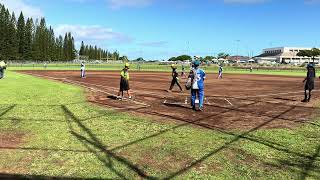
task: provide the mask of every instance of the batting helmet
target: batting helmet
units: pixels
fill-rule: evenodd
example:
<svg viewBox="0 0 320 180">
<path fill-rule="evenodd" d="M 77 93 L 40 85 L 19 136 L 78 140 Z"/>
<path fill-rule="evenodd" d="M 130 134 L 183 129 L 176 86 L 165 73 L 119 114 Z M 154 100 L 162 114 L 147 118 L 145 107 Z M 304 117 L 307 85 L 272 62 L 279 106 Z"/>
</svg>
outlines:
<svg viewBox="0 0 320 180">
<path fill-rule="evenodd" d="M 313 67 L 315 66 L 311 63 L 310 63 L 306 66 L 309 67 Z"/>
<path fill-rule="evenodd" d="M 200 60 L 199 62 L 198 60 L 194 62 L 194 66 L 196 67 L 200 66 Z"/>
</svg>

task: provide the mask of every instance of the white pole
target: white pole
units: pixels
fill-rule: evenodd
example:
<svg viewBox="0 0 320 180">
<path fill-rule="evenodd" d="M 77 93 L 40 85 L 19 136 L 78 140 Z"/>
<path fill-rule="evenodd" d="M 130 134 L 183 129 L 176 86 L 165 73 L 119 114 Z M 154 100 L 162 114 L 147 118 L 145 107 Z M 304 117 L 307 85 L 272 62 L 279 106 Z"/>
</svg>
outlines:
<svg viewBox="0 0 320 180">
<path fill-rule="evenodd" d="M 108 50 L 107 52 L 107 64 L 108 62 Z"/>
</svg>

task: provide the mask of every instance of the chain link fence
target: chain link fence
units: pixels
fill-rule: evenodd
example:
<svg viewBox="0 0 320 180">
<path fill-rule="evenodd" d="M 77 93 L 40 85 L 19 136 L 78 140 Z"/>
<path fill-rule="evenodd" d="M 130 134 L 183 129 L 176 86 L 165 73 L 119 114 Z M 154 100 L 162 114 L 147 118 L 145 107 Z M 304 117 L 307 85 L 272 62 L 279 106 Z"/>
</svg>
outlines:
<svg viewBox="0 0 320 180">
<path fill-rule="evenodd" d="M 82 61 L 67 61 L 69 62 L 61 61 L 50 62 L 36 61 L 23 62 L 21 61 L 7 61 L 8 68 L 18 69 L 41 70 L 76 70 L 80 69 L 80 65 Z M 249 64 L 229 64 L 224 66 L 224 72 L 233 71 L 237 72 L 246 71 L 250 71 L 251 67 L 253 71 L 259 71 L 282 72 L 306 72 L 306 68 L 302 67 L 283 65 L 271 66 L 267 65 Z M 172 62 L 130 62 L 130 69 L 137 71 L 171 71 L 170 64 L 171 66 Z M 108 61 L 110 62 L 95 60 L 97 61 L 86 61 L 85 64 L 87 69 L 98 70 L 122 70 L 124 63 L 121 61 Z M 217 64 L 202 64 L 201 68 L 209 72 L 214 72 L 218 71 L 219 67 Z M 188 72 L 190 68 L 190 64 L 178 64 L 178 71 L 182 71 L 182 67 L 184 67 L 185 71 Z M 320 68 L 316 67 L 316 70 L 320 70 Z"/>
</svg>

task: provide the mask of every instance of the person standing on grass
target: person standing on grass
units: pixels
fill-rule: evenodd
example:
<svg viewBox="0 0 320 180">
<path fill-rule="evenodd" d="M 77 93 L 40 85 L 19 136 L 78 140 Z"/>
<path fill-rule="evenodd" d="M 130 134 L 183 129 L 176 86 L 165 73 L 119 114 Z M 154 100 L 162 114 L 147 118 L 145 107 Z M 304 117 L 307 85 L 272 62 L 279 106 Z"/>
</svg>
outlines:
<svg viewBox="0 0 320 180">
<path fill-rule="evenodd" d="M 218 79 L 222 79 L 223 77 L 223 69 L 222 65 L 219 65 Z"/>
<path fill-rule="evenodd" d="M 131 92 L 130 94 L 129 78 L 130 80 L 129 73 L 129 65 L 130 67 L 129 63 L 126 63 L 124 68 L 121 72 L 120 74 L 121 78 L 120 81 L 120 90 L 119 90 L 117 99 L 122 99 L 124 95 L 124 91 L 127 91 L 128 98 L 131 99 L 132 99 Z"/>
<path fill-rule="evenodd" d="M 201 69 L 199 68 L 200 64 L 200 62 L 197 57 L 196 60 L 194 63 L 194 67 L 192 71 L 189 76 L 189 78 L 192 78 L 191 96 L 192 108 L 194 110 L 196 110 L 196 105 L 198 99 L 199 102 L 199 110 L 202 111 L 204 110 L 204 81 L 206 77 L 206 76 L 205 72 Z"/>
<path fill-rule="evenodd" d="M 81 64 L 81 78 L 85 78 L 85 65 L 83 61 Z"/>
<path fill-rule="evenodd" d="M 186 74 L 185 72 L 185 68 L 184 64 L 182 64 L 182 68 L 181 77 L 185 78 Z"/>
<path fill-rule="evenodd" d="M 305 93 L 304 91 L 305 95 L 304 101 L 303 99 L 302 102 L 309 102 L 311 98 L 311 93 L 314 88 L 314 80 L 316 76 L 316 74 L 315 70 L 314 65 L 310 63 L 310 64 L 307 65 L 307 75 L 303 82 L 304 84 L 305 82 L 305 88 L 304 86 Z M 309 91 L 309 93 L 306 92 Z"/>
<path fill-rule="evenodd" d="M 137 70 L 140 71 L 141 71 L 141 66 L 139 62 L 137 65 Z"/>
<path fill-rule="evenodd" d="M 0 79 L 4 78 L 5 71 L 6 67 L 6 63 L 4 61 L 0 61 Z"/>
<path fill-rule="evenodd" d="M 177 84 L 177 85 L 180 89 L 181 93 L 183 91 L 181 86 L 179 82 L 179 77 L 178 77 L 179 75 L 177 71 L 177 68 L 175 64 L 173 64 L 171 65 L 172 71 L 172 79 L 170 87 L 168 91 L 169 92 L 171 92 L 175 84 Z"/>
</svg>

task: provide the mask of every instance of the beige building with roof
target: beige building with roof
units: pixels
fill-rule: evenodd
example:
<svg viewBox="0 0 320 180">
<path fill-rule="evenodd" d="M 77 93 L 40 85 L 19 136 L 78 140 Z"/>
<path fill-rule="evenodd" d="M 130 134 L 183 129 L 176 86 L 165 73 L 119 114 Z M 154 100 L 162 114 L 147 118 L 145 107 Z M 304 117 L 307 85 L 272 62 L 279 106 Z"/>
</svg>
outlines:
<svg viewBox="0 0 320 180">
<path fill-rule="evenodd" d="M 271 62 L 282 63 L 299 64 L 312 62 L 312 58 L 308 57 L 303 57 L 297 56 L 297 53 L 301 51 L 302 50 L 310 50 L 313 48 L 307 48 L 289 47 L 280 47 L 276 48 L 273 48 L 263 49 L 263 53 L 260 55 L 255 57 L 255 60 L 259 63 L 269 63 Z M 320 63 L 320 57 L 316 57 L 315 61 L 316 65 Z"/>
</svg>

